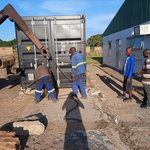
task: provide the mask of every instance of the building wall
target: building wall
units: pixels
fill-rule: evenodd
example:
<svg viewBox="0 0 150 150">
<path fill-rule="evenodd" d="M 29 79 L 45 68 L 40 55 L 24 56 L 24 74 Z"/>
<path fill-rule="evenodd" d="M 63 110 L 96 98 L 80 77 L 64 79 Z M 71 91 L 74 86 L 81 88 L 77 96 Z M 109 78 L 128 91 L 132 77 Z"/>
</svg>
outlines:
<svg viewBox="0 0 150 150">
<path fill-rule="evenodd" d="M 128 46 L 133 46 L 133 54 L 135 57 L 135 70 L 140 70 L 143 64 L 144 59 L 142 54 L 144 49 L 149 48 L 150 48 L 150 35 L 146 35 L 142 36 L 134 37 L 133 36 L 134 27 L 127 29 L 110 35 L 105 37 L 103 37 L 103 50 L 104 48 L 103 57 L 103 63 L 120 70 L 121 69 L 122 69 L 126 56 L 125 51 Z M 142 43 L 143 43 L 140 48 L 140 45 L 139 48 L 136 48 L 136 44 L 137 46 L 138 44 L 137 40 L 135 43 L 135 38 L 141 38 L 142 40 L 141 44 Z M 119 38 L 121 42 L 119 50 L 117 54 L 117 50 L 116 41 L 119 40 Z M 111 40 L 111 49 L 109 49 L 109 44 Z"/>
<path fill-rule="evenodd" d="M 110 35 L 105 37 L 103 37 L 103 63 L 115 68 L 120 69 L 122 68 L 124 62 L 125 56 L 126 58 L 125 54 L 125 50 L 127 46 L 127 38 L 132 36 L 133 28 L 129 28 L 131 29 L 124 30 Z M 121 40 L 120 49 L 118 54 L 117 55 L 116 52 L 116 42 L 117 40 Z M 111 42 L 111 49 L 109 49 L 109 42 Z M 118 62 L 119 61 L 119 66 L 117 67 L 116 63 Z M 119 55 L 119 59 L 120 60 L 116 60 L 118 55 Z"/>
<path fill-rule="evenodd" d="M 0 56 L 7 55 L 13 55 L 13 48 L 11 47 L 0 47 Z"/>
</svg>

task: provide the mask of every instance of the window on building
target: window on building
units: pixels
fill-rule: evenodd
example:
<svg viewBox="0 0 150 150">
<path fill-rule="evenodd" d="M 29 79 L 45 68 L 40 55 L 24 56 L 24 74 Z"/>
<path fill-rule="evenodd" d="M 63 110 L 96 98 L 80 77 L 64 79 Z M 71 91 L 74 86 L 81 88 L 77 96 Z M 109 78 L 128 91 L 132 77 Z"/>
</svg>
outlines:
<svg viewBox="0 0 150 150">
<path fill-rule="evenodd" d="M 137 37 L 136 36 L 133 40 L 133 49 L 142 49 L 143 43 L 143 37 L 141 36 Z"/>
<path fill-rule="evenodd" d="M 131 37 L 128 37 L 126 41 L 126 47 L 133 47 L 133 42 Z"/>
<path fill-rule="evenodd" d="M 108 44 L 108 55 L 111 55 L 112 47 L 112 41 L 109 41 Z"/>
<path fill-rule="evenodd" d="M 112 49 L 112 42 L 110 41 L 109 40 L 108 45 L 109 49 Z"/>
</svg>

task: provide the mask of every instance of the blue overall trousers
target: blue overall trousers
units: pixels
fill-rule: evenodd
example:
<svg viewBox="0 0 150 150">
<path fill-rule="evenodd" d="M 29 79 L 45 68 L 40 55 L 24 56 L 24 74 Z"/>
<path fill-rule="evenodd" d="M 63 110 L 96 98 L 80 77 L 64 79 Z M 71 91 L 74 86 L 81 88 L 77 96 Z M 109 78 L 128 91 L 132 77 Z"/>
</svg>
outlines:
<svg viewBox="0 0 150 150">
<path fill-rule="evenodd" d="M 42 91 L 45 87 L 48 92 L 49 97 L 53 100 L 51 101 L 55 101 L 56 99 L 56 94 L 53 84 L 53 82 L 50 76 L 45 76 L 41 78 L 36 82 L 35 100 L 38 102 L 41 100 L 43 91 Z"/>
<path fill-rule="evenodd" d="M 77 94 L 79 88 L 79 92 L 80 91 L 82 96 L 84 97 L 88 97 L 87 96 L 85 89 L 84 80 L 85 74 L 81 74 L 75 77 L 76 78 L 73 82 L 72 88 L 73 90 L 73 94 L 76 95 L 77 95 Z"/>
</svg>

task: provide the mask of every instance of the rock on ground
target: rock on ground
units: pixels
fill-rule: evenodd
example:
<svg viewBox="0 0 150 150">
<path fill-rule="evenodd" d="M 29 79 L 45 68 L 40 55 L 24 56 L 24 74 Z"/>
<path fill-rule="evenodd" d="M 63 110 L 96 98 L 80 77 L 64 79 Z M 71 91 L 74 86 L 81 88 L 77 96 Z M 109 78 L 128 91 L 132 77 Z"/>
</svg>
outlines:
<svg viewBox="0 0 150 150">
<path fill-rule="evenodd" d="M 13 125 L 13 131 L 15 131 L 17 135 L 39 135 L 43 133 L 45 129 L 45 127 L 41 122 L 37 121 L 23 121 L 19 122 L 14 122 Z"/>
</svg>

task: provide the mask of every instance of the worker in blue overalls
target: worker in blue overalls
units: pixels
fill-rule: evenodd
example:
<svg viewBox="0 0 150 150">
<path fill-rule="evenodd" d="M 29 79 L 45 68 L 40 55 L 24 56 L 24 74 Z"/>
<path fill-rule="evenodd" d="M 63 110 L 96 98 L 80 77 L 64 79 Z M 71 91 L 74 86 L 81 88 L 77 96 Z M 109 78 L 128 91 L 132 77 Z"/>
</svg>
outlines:
<svg viewBox="0 0 150 150">
<path fill-rule="evenodd" d="M 78 89 L 79 89 L 81 93 L 83 98 L 87 98 L 87 94 L 86 94 L 84 82 L 85 74 L 86 70 L 85 65 L 86 64 L 84 56 L 81 53 L 77 52 L 75 47 L 71 47 L 69 53 L 71 54 L 71 58 L 72 72 L 72 79 L 73 83 L 72 88 L 73 92 L 73 96 L 77 97 L 77 95 Z"/>
<path fill-rule="evenodd" d="M 45 66 L 43 62 L 42 65 L 41 63 L 35 71 L 35 72 L 34 76 L 35 74 L 36 86 L 35 97 L 35 101 L 36 103 L 40 102 L 40 101 L 42 98 L 43 89 L 45 88 L 48 92 L 49 98 L 50 99 L 54 102 L 56 102 L 57 101 L 56 94 L 53 84 L 52 75 L 50 69 L 50 67 L 49 69 L 46 65 Z"/>
</svg>

